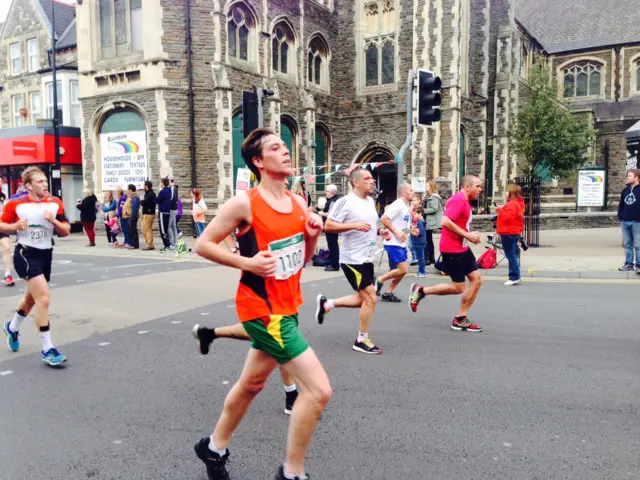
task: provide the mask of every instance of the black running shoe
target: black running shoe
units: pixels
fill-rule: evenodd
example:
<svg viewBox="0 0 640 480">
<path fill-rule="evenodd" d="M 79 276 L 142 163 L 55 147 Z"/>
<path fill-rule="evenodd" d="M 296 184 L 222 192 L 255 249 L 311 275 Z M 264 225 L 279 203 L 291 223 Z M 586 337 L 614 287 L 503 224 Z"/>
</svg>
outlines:
<svg viewBox="0 0 640 480">
<path fill-rule="evenodd" d="M 379 296 L 381 295 L 381 291 L 384 286 L 384 283 L 378 280 L 380 279 L 376 278 L 376 295 Z"/>
<path fill-rule="evenodd" d="M 287 479 L 284 474 L 283 467 L 281 466 L 278 471 L 278 472 L 275 477 L 275 480 L 287 480 Z M 297 476 L 293 479 L 296 480 L 309 480 L 310 478 L 308 475 L 304 474 L 301 476 Z"/>
<path fill-rule="evenodd" d="M 209 351 L 211 343 L 213 342 L 216 337 L 214 329 L 207 328 L 196 324 L 193 328 L 192 333 L 194 337 L 197 341 L 197 348 L 199 352 L 203 355 L 207 355 Z"/>
<path fill-rule="evenodd" d="M 206 467 L 208 478 L 208 480 L 232 480 L 226 469 L 226 464 L 230 454 L 227 448 L 225 455 L 221 456 L 209 449 L 210 437 L 203 437 L 194 447 L 195 452 L 199 459 L 203 461 Z"/>
<path fill-rule="evenodd" d="M 353 346 L 353 350 L 358 352 L 375 355 L 381 354 L 382 350 L 378 347 L 374 345 L 372 341 L 367 337 L 361 342 L 355 341 Z"/>
<path fill-rule="evenodd" d="M 319 294 L 316 299 L 317 306 L 316 310 L 315 317 L 319 325 L 323 324 L 324 318 L 327 312 L 324 305 L 328 299 L 323 295 Z"/>
<path fill-rule="evenodd" d="M 403 301 L 392 293 L 387 292 L 382 294 L 381 299 L 382 301 L 386 302 L 399 303 Z"/>
<path fill-rule="evenodd" d="M 287 415 L 291 415 L 294 404 L 298 396 L 298 392 L 299 391 L 295 390 L 291 392 L 286 392 L 286 396 L 284 413 Z"/>
</svg>

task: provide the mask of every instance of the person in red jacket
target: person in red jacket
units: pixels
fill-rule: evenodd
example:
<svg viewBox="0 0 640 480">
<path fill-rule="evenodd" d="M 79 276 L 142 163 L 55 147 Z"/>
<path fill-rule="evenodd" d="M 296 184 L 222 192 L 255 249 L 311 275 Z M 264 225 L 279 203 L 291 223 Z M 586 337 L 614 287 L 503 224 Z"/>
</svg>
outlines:
<svg viewBox="0 0 640 480">
<path fill-rule="evenodd" d="M 509 278 L 505 285 L 508 286 L 519 285 L 521 281 L 520 269 L 518 259 L 518 244 L 522 236 L 524 225 L 524 201 L 521 186 L 510 184 L 507 189 L 507 200 L 505 205 L 497 209 L 497 232 L 500 236 L 504 251 L 509 263 Z"/>
</svg>

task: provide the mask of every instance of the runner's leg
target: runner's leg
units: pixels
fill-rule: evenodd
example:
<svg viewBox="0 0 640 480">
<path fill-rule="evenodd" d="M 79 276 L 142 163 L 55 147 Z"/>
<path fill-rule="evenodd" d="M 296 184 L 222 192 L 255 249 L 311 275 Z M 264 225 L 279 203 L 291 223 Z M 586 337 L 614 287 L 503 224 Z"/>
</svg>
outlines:
<svg viewBox="0 0 640 480">
<path fill-rule="evenodd" d="M 322 411 L 332 396 L 332 391 L 328 377 L 320 361 L 312 349 L 308 348 L 304 353 L 284 364 L 284 368 L 297 379 L 301 387 L 301 391 L 293 409 L 288 433 L 287 450 L 284 466 L 284 470 L 288 475 L 300 476 L 304 474 L 304 461 L 307 449 L 319 418 Z"/>
<path fill-rule="evenodd" d="M 392 279 L 391 283 L 388 290 L 388 293 L 393 293 L 395 289 L 399 284 L 408 272 L 409 266 L 409 262 L 404 262 L 399 264 L 398 264 L 396 269 L 388 274 L 394 273 L 395 275 L 388 277 Z"/>
<path fill-rule="evenodd" d="M 249 352 L 243 370 L 239 379 L 230 391 L 225 399 L 223 411 L 219 419 L 211 438 L 215 450 L 223 451 L 227 448 L 232 434 L 242 420 L 255 396 L 262 391 L 269 376 L 278 364 L 268 353 L 251 348 Z"/>
<path fill-rule="evenodd" d="M 462 296 L 460 309 L 457 316 L 460 317 L 466 317 L 471 307 L 475 301 L 482 284 L 482 280 L 480 272 L 477 270 L 472 272 L 467 276 L 469 283 Z"/>
</svg>

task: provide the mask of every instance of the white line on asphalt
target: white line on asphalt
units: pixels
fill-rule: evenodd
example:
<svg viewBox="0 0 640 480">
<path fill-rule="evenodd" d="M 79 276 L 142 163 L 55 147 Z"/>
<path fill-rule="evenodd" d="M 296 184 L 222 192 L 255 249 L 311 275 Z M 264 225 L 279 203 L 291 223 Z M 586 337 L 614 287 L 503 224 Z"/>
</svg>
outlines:
<svg viewBox="0 0 640 480">
<path fill-rule="evenodd" d="M 157 265 L 166 265 L 166 264 L 171 261 L 162 261 L 160 262 L 146 263 L 122 265 L 109 267 L 108 269 L 94 269 L 94 271 L 103 271 L 107 272 L 110 270 L 115 269 L 130 268 L 141 267 L 145 267 Z M 183 263 L 183 261 L 176 261 L 176 263 Z"/>
<path fill-rule="evenodd" d="M 104 279 L 108 279 L 110 277 L 108 276 L 103 276 L 100 278 Z"/>
<path fill-rule="evenodd" d="M 173 324 L 178 324 L 182 323 L 181 321 L 177 320 L 175 321 L 170 322 Z"/>
<path fill-rule="evenodd" d="M 147 333 L 148 333 L 148 331 L 142 330 L 137 332 L 139 335 L 143 335 Z"/>
<path fill-rule="evenodd" d="M 228 308 L 233 308 L 236 306 L 232 304 L 230 305 L 225 306 Z"/>
<path fill-rule="evenodd" d="M 223 381 L 223 383 L 222 381 L 223 385 L 228 385 L 229 383 L 229 381 Z"/>
<path fill-rule="evenodd" d="M 311 287 L 316 287 L 319 285 L 315 284 L 310 284 Z"/>
<path fill-rule="evenodd" d="M 329 284 L 333 284 L 335 282 L 333 281 L 328 281 Z"/>
<path fill-rule="evenodd" d="M 123 444 L 122 443 L 122 441 L 120 440 L 116 440 L 112 442 L 117 445 Z"/>
<path fill-rule="evenodd" d="M 50 287 L 55 287 L 58 285 L 56 284 L 49 284 Z"/>
<path fill-rule="evenodd" d="M 511 447 L 512 445 L 509 443 L 505 443 L 507 442 L 503 443 L 503 446 L 507 447 Z"/>
<path fill-rule="evenodd" d="M 82 283 L 85 281 L 83 279 L 79 279 L 78 278 L 77 283 Z"/>
<path fill-rule="evenodd" d="M 110 342 L 101 342 L 103 343 L 98 343 L 98 345 L 102 347 L 110 345 Z"/>
<path fill-rule="evenodd" d="M 132 274 L 128 272 L 124 274 L 126 275 L 124 276 L 131 276 Z"/>
<path fill-rule="evenodd" d="M 204 316 L 208 315 L 211 313 L 209 312 L 202 312 L 201 315 Z"/>
<path fill-rule="evenodd" d="M 8 375 L 13 374 L 13 372 L 9 370 L 5 371 L 0 372 L 0 376 L 4 376 Z"/>
</svg>

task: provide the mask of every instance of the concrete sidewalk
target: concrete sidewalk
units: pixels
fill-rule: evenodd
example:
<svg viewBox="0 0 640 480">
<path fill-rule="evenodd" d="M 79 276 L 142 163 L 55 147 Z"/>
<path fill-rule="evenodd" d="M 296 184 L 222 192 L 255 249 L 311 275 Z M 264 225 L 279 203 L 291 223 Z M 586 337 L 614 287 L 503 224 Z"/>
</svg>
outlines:
<svg viewBox="0 0 640 480">
<path fill-rule="evenodd" d="M 522 252 L 522 277 L 617 279 L 624 280 L 640 280 L 640 277 L 633 272 L 618 272 L 617 270 L 624 262 L 624 254 L 620 229 L 616 228 L 600 229 L 552 230 L 540 232 L 540 247 L 530 249 L 526 252 Z M 174 254 L 151 251 L 116 249 L 108 247 L 104 238 L 97 237 L 97 247 L 86 247 L 88 242 L 84 235 L 75 234 L 65 238 L 56 239 L 56 250 L 64 253 L 93 255 L 122 256 L 137 258 L 155 258 L 162 257 L 171 258 Z M 503 260 L 497 268 L 485 272 L 487 276 L 507 276 L 507 261 Z M 472 248 L 477 257 L 486 249 L 487 233 L 481 233 L 482 243 Z M 183 254 L 180 259 L 192 261 L 204 261 L 194 254 Z M 195 239 L 190 237 L 183 237 L 189 248 L 194 248 Z M 324 236 L 319 240 L 319 248 L 327 248 Z M 437 248 L 440 235 L 436 235 L 434 239 Z"/>
</svg>

